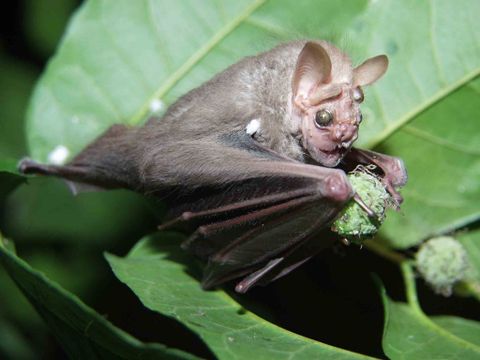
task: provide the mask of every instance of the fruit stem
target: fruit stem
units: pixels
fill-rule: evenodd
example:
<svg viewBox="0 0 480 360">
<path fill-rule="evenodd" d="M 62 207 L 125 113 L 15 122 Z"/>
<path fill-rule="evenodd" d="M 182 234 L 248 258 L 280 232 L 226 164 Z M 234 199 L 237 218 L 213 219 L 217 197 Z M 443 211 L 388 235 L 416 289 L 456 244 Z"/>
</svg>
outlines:
<svg viewBox="0 0 480 360">
<path fill-rule="evenodd" d="M 363 243 L 369 250 L 399 265 L 400 265 L 404 262 L 409 260 L 408 258 L 401 254 L 392 250 L 376 241 L 372 240 L 367 240 Z"/>
<path fill-rule="evenodd" d="M 412 268 L 412 261 L 405 261 L 400 265 L 403 276 L 405 284 L 405 291 L 407 299 L 407 302 L 412 309 L 419 314 L 423 315 L 423 311 L 421 309 L 418 298 L 416 289 L 415 276 L 414 272 Z"/>
</svg>

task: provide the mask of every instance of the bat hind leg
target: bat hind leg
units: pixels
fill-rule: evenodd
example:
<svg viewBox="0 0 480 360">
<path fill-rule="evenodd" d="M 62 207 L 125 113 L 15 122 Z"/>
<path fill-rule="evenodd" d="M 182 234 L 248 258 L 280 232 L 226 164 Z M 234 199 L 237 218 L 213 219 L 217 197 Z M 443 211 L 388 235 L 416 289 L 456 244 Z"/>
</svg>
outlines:
<svg viewBox="0 0 480 360">
<path fill-rule="evenodd" d="M 28 158 L 24 158 L 18 165 L 18 171 L 24 174 L 31 174 L 42 175 L 55 176 L 62 177 L 66 179 L 78 179 L 86 176 L 86 171 L 80 167 L 76 166 L 68 166 L 52 165 L 42 164 Z"/>
<path fill-rule="evenodd" d="M 96 176 L 88 167 L 72 165 L 66 165 L 66 166 L 42 164 L 28 158 L 24 158 L 18 165 L 18 171 L 29 176 L 31 174 L 58 177 L 64 179 L 72 193 L 75 195 L 81 192 L 92 191 L 98 191 L 115 188 L 122 186 L 112 181 Z"/>
<path fill-rule="evenodd" d="M 65 179 L 71 188 L 75 190 L 108 189 L 123 187 L 131 188 L 132 178 L 135 178 L 136 170 L 129 156 L 131 152 L 130 135 L 130 129 L 123 125 L 113 125 L 102 135 L 89 145 L 70 162 L 65 165 L 58 165 L 42 164 L 30 159 L 26 158 L 21 161 L 18 166 L 18 170 L 24 174 L 33 174 L 51 176 L 57 177 Z"/>
</svg>

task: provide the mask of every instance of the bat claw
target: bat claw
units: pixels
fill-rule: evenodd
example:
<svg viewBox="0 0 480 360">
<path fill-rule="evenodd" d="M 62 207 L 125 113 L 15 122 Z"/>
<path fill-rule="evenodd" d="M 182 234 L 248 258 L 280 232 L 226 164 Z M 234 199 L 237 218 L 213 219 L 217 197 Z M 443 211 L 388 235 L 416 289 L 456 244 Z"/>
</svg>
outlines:
<svg viewBox="0 0 480 360">
<path fill-rule="evenodd" d="M 358 194 L 359 193 L 355 193 L 353 197 L 354 201 L 365 211 L 370 218 L 374 219 L 378 219 L 378 217 L 374 211 L 366 204 Z"/>
<path fill-rule="evenodd" d="M 34 161 L 29 158 L 24 158 L 18 163 L 17 167 L 18 171 L 23 174 L 27 174 L 34 173 L 40 164 Z"/>
<path fill-rule="evenodd" d="M 394 210 L 398 211 L 403 201 L 403 198 L 398 191 L 397 191 L 389 178 L 384 178 L 383 181 L 384 184 L 386 189 L 391 196 Z"/>
</svg>

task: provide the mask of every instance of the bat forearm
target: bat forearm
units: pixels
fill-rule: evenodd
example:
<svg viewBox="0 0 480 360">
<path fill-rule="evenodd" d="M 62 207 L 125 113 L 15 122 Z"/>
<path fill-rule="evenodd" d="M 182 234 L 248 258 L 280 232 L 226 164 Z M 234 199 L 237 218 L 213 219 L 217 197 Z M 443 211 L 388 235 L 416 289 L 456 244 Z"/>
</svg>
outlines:
<svg viewBox="0 0 480 360">
<path fill-rule="evenodd" d="M 213 138 L 206 140 L 181 143 L 155 150 L 146 155 L 140 170 L 145 188 L 153 190 L 159 186 L 170 185 L 179 185 L 192 188 L 205 187 L 217 187 L 253 179 L 284 178 L 310 179 L 316 183 L 318 191 L 323 196 L 336 202 L 344 202 L 352 196 L 353 192 L 344 172 L 340 170 L 305 164 L 290 160 L 272 151 L 266 151 L 255 143 L 251 138 L 248 143 L 240 143 L 240 147 L 235 147 L 221 143 L 218 139 Z M 172 153 L 176 149 L 175 158 L 171 158 L 165 155 Z M 257 186 L 263 187 L 260 181 Z M 264 181 L 267 189 L 268 181 Z"/>
</svg>

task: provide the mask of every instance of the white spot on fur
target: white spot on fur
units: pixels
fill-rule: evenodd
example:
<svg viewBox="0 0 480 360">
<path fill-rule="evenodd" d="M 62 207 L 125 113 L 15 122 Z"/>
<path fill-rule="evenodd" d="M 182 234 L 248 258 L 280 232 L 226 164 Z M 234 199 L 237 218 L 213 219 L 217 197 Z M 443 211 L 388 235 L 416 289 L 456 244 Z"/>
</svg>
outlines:
<svg viewBox="0 0 480 360">
<path fill-rule="evenodd" d="M 63 165 L 66 161 L 68 157 L 70 152 L 69 151 L 64 145 L 58 145 L 49 153 L 48 157 L 48 161 L 50 164 L 57 165 Z"/>
<path fill-rule="evenodd" d="M 246 129 L 246 133 L 249 135 L 254 135 L 260 128 L 260 121 L 257 119 L 253 119 L 247 124 Z"/>
<path fill-rule="evenodd" d="M 164 104 L 161 100 L 157 99 L 155 99 L 150 102 L 150 111 L 154 113 L 157 112 L 158 112 L 163 109 L 164 105 Z"/>
</svg>

